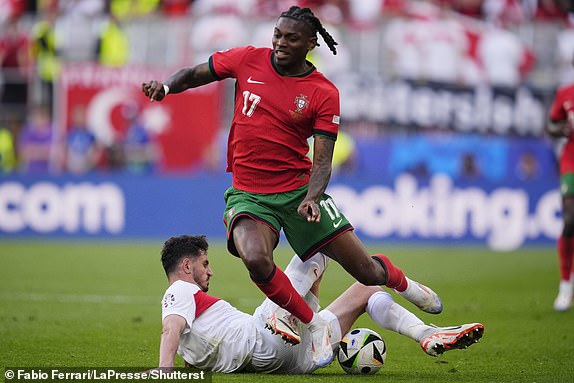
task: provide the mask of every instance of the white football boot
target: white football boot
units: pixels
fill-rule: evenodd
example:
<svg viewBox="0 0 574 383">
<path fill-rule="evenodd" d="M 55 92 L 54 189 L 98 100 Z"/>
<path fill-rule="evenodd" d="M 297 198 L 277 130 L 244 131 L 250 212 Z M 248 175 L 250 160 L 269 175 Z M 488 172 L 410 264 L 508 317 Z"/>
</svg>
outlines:
<svg viewBox="0 0 574 383">
<path fill-rule="evenodd" d="M 430 332 L 430 334 L 424 336 L 420 341 L 421 348 L 428 354 L 432 356 L 437 356 L 449 350 L 456 349 L 464 349 L 477 342 L 482 336 L 484 332 L 484 326 L 480 322 L 451 327 L 437 327 Z"/>
<path fill-rule="evenodd" d="M 308 328 L 312 338 L 312 359 L 314 364 L 318 367 L 324 367 L 328 365 L 332 362 L 334 356 L 330 340 L 330 330 L 327 322 L 317 314 L 315 314 L 314 318 L 309 324 Z"/>
<path fill-rule="evenodd" d="M 282 308 L 277 307 L 269 316 L 267 319 L 265 327 L 271 330 L 272 333 L 280 336 L 286 343 L 294 345 L 301 343 L 301 322 L 294 316 Z"/>
<path fill-rule="evenodd" d="M 431 289 L 424 285 L 410 279 L 406 278 L 408 283 L 407 288 L 401 292 L 397 291 L 397 293 L 415 305 L 420 309 L 425 312 L 433 314 L 439 314 L 443 308 L 442 302 L 439 296 Z"/>
<path fill-rule="evenodd" d="M 559 292 L 554 302 L 554 310 L 559 312 L 563 312 L 568 310 L 572 307 L 574 294 L 574 279 L 572 276 L 569 281 L 561 280 L 559 286 Z"/>
</svg>

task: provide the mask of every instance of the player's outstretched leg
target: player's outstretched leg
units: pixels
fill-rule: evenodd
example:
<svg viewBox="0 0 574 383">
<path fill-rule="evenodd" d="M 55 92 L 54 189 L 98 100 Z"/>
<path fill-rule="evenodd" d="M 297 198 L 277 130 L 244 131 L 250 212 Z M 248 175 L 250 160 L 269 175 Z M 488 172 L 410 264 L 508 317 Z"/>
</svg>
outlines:
<svg viewBox="0 0 574 383">
<path fill-rule="evenodd" d="M 312 257 L 304 262 L 295 254 L 285 270 L 285 274 L 287 275 L 297 292 L 303 296 L 307 294 L 317 279 L 321 277 L 325 270 L 328 264 L 328 258 L 321 253 L 317 253 Z M 280 335 L 286 343 L 297 344 L 301 342 L 301 322 L 287 311 L 276 306 L 276 309 L 272 311 L 266 321 L 266 326 L 272 333 Z"/>
<path fill-rule="evenodd" d="M 420 309 L 428 313 L 435 314 L 442 312 L 443 307 L 441 299 L 433 290 L 426 286 L 410 279 L 405 276 L 401 269 L 397 267 L 391 262 L 389 258 L 381 254 L 377 254 L 372 257 L 381 264 L 387 273 L 387 281 L 386 286 L 393 289 L 404 298 L 415 305 Z"/>
<path fill-rule="evenodd" d="M 482 336 L 484 332 L 484 326 L 480 322 L 451 327 L 436 327 L 428 330 L 428 334 L 424 334 L 420 342 L 421 348 L 428 354 L 432 356 L 437 356 L 449 350 L 456 349 L 464 349 L 477 342 Z"/>
</svg>

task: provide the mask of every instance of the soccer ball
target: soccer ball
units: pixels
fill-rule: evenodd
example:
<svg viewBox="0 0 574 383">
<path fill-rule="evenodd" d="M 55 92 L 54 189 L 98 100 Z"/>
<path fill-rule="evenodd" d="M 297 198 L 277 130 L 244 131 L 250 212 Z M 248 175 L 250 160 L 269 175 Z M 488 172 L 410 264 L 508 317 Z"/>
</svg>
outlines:
<svg viewBox="0 0 574 383">
<path fill-rule="evenodd" d="M 380 335 L 374 331 L 367 328 L 358 328 L 352 330 L 343 337 L 340 343 L 338 354 L 338 360 L 343 370 L 349 374 L 376 374 L 384 364 L 386 357 L 386 344 Z"/>
</svg>

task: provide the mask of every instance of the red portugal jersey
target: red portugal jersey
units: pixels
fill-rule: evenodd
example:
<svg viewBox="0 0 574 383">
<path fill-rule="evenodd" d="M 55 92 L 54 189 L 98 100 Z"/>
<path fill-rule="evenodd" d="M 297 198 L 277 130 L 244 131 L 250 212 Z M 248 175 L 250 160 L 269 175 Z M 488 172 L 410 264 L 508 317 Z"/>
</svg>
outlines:
<svg viewBox="0 0 574 383">
<path fill-rule="evenodd" d="M 571 129 L 574 130 L 574 84 L 562 87 L 558 89 L 549 113 L 550 120 L 554 122 L 563 121 L 567 121 Z M 567 142 L 564 147 L 560 159 L 560 174 L 569 173 L 574 173 L 574 131 L 568 138 Z"/>
<path fill-rule="evenodd" d="M 338 131 L 340 109 L 338 89 L 314 68 L 303 74 L 295 77 L 283 76 L 275 69 L 272 60 L 272 50 L 267 48 L 241 47 L 213 54 L 210 58 L 209 62 L 212 73 L 220 80 L 227 78 L 236 78 L 234 114 L 228 139 L 227 160 L 227 171 L 232 172 L 233 186 L 242 191 L 267 194 L 294 190 L 308 183 L 312 164 L 307 155 L 309 148 L 307 139 L 316 134 L 328 136 L 335 141 Z"/>
</svg>

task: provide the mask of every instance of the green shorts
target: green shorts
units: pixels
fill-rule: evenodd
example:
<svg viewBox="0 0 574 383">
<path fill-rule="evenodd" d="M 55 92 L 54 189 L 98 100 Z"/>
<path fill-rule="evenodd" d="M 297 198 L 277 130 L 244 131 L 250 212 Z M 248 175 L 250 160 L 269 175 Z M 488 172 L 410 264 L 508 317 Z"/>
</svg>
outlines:
<svg viewBox="0 0 574 383">
<path fill-rule="evenodd" d="M 224 222 L 226 226 L 228 250 L 235 256 L 239 256 L 234 243 L 232 233 L 234 223 L 238 217 L 246 216 L 258 222 L 265 224 L 277 233 L 277 243 L 282 228 L 286 238 L 293 249 L 303 261 L 315 254 L 325 245 L 343 233 L 354 228 L 337 208 L 332 198 L 324 193 L 320 201 L 321 217 L 320 222 L 309 222 L 297 213 L 297 208 L 306 195 L 307 191 L 307 185 L 293 191 L 274 194 L 260 194 L 244 192 L 231 187 L 224 194 L 226 205 L 224 216 Z"/>
<path fill-rule="evenodd" d="M 566 173 L 560 176 L 560 190 L 562 197 L 570 196 L 574 196 L 574 173 Z"/>
</svg>

